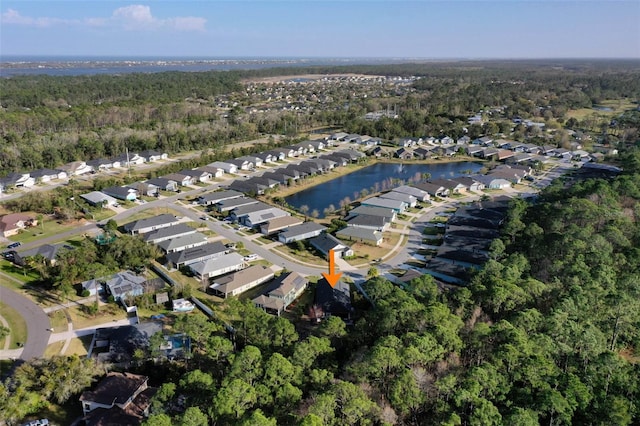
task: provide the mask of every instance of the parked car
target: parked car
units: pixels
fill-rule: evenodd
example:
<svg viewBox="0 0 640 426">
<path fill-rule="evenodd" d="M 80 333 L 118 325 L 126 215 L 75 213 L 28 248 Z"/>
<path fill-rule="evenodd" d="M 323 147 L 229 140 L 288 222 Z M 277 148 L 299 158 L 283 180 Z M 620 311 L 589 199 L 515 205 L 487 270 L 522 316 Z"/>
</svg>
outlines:
<svg viewBox="0 0 640 426">
<path fill-rule="evenodd" d="M 244 257 L 244 261 L 251 261 L 256 260 L 258 259 L 258 255 L 254 254 L 250 254 Z"/>
<path fill-rule="evenodd" d="M 10 249 L 19 247 L 21 244 L 21 242 L 15 242 L 10 244 L 6 247 Z"/>
</svg>

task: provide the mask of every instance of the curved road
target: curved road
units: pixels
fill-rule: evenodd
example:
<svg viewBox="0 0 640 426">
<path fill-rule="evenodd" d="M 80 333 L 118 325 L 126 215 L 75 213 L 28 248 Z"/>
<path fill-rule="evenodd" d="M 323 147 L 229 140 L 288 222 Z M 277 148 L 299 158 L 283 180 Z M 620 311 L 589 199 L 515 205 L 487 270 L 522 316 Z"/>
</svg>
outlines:
<svg viewBox="0 0 640 426">
<path fill-rule="evenodd" d="M 48 344 L 50 323 L 49 317 L 45 314 L 41 307 L 29 299 L 7 288 L 0 286 L 0 300 L 14 309 L 23 317 L 26 323 L 28 335 L 19 359 L 26 361 L 43 355 Z M 0 279 L 5 279 L 4 275 Z"/>
</svg>

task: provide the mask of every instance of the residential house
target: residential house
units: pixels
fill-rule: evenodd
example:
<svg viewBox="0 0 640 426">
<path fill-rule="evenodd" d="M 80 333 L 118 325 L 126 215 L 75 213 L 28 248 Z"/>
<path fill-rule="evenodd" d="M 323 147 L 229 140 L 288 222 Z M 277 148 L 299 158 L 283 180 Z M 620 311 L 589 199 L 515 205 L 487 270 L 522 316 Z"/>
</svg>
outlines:
<svg viewBox="0 0 640 426">
<path fill-rule="evenodd" d="M 327 141 L 336 142 L 343 142 L 348 135 L 348 134 L 343 132 L 339 132 L 331 135 L 327 138 Z"/>
<path fill-rule="evenodd" d="M 83 293 L 86 291 L 89 297 L 104 293 L 104 289 L 103 284 L 104 279 L 98 279 L 94 278 L 80 283 Z"/>
<path fill-rule="evenodd" d="M 254 169 L 255 165 L 253 162 L 245 159 L 238 158 L 236 159 L 231 159 L 227 160 L 227 162 L 236 166 L 238 171 L 239 170 L 250 170 Z"/>
<path fill-rule="evenodd" d="M 434 147 L 419 147 L 413 151 L 413 156 L 418 159 L 422 159 L 422 160 L 431 158 L 433 155 Z"/>
<path fill-rule="evenodd" d="M 192 178 L 192 183 L 201 182 L 209 182 L 212 178 L 212 174 L 209 172 L 197 169 L 190 170 L 188 169 L 184 169 L 179 172 L 180 175 L 188 176 Z"/>
<path fill-rule="evenodd" d="M 270 283 L 263 294 L 253 299 L 254 304 L 258 307 L 263 309 L 267 312 L 278 316 L 294 301 L 302 294 L 307 287 L 308 283 L 307 279 L 296 272 L 284 273 Z"/>
<path fill-rule="evenodd" d="M 244 197 L 244 193 L 232 190 L 225 190 L 223 191 L 218 191 L 204 194 L 199 196 L 196 200 L 198 204 L 207 206 L 217 204 L 223 201 L 228 200 L 242 198 Z"/>
<path fill-rule="evenodd" d="M 482 158 L 487 159 L 497 160 L 498 159 L 498 155 L 500 151 L 498 148 L 494 148 L 488 147 L 482 151 L 481 156 Z"/>
<path fill-rule="evenodd" d="M 486 148 L 486 147 L 479 145 L 468 145 L 465 149 L 466 154 L 470 156 L 481 157 L 483 157 L 483 154 Z"/>
<path fill-rule="evenodd" d="M 386 218 L 382 216 L 376 216 L 364 214 L 358 214 L 360 215 L 354 216 L 347 220 L 347 226 L 363 228 L 371 230 L 380 231 L 384 231 L 388 229 L 390 225 L 390 221 Z"/>
<path fill-rule="evenodd" d="M 243 269 L 247 266 L 243 256 L 234 252 L 223 254 L 223 255 L 205 260 L 192 263 L 188 265 L 189 269 L 193 272 L 196 277 L 201 280 L 208 279 L 232 272 L 238 271 Z"/>
<path fill-rule="evenodd" d="M 245 160 L 253 164 L 253 167 L 250 166 L 250 170 L 256 167 L 260 167 L 263 165 L 263 161 L 260 157 L 251 155 L 244 155 L 246 156 L 239 157 L 238 160 Z"/>
<path fill-rule="evenodd" d="M 265 190 L 269 188 L 269 185 L 264 184 L 251 179 L 243 181 L 239 180 L 235 180 L 227 187 L 233 190 L 242 192 L 247 195 L 250 196 L 260 195 L 264 193 Z"/>
<path fill-rule="evenodd" d="M 241 207 L 259 203 L 259 201 L 253 198 L 247 197 L 240 197 L 236 198 L 226 199 L 219 202 L 214 206 L 216 210 L 223 213 Z"/>
<path fill-rule="evenodd" d="M 129 201 L 135 201 L 138 196 L 136 190 L 128 187 L 120 186 L 114 186 L 110 187 L 104 188 L 100 191 L 105 194 L 111 196 L 120 200 Z"/>
<path fill-rule="evenodd" d="M 154 150 L 146 150 L 139 153 L 139 156 L 144 159 L 145 162 L 152 162 L 169 159 L 168 158 L 168 154 L 163 152 L 161 152 Z"/>
<path fill-rule="evenodd" d="M 14 253 L 13 263 L 19 266 L 26 266 L 28 262 L 27 259 L 39 256 L 50 266 L 54 266 L 56 262 L 56 258 L 59 251 L 63 248 L 63 244 L 45 244 L 23 251 Z"/>
<path fill-rule="evenodd" d="M 319 235 L 327 229 L 326 227 L 311 221 L 310 222 L 306 222 L 296 226 L 293 226 L 282 232 L 278 235 L 278 240 L 284 244 L 288 244 L 296 241 L 300 241 L 308 239 Z"/>
<path fill-rule="evenodd" d="M 133 297 L 142 295 L 144 292 L 144 288 L 142 284 L 147 280 L 144 277 L 136 275 L 132 272 L 128 271 L 124 271 L 115 274 L 106 280 L 105 284 L 109 292 L 114 298 L 116 301 L 124 299 L 128 297 Z"/>
<path fill-rule="evenodd" d="M 88 166 L 92 167 L 93 171 L 99 172 L 103 172 L 119 166 L 114 166 L 114 162 L 110 159 L 106 159 L 102 158 L 103 159 L 98 159 L 90 160 L 86 162 Z"/>
<path fill-rule="evenodd" d="M 259 153 L 255 154 L 255 157 L 259 159 L 263 164 L 268 163 L 272 163 L 276 161 L 276 160 L 273 155 L 267 152 L 261 152 L 263 153 Z"/>
<path fill-rule="evenodd" d="M 511 150 L 505 149 L 500 149 L 497 154 L 497 155 L 496 159 L 499 161 L 503 161 L 507 160 L 512 157 L 516 154 Z"/>
<path fill-rule="evenodd" d="M 399 138 L 396 142 L 396 145 L 400 147 L 407 148 L 408 148 L 412 147 L 416 145 L 416 141 L 412 138 L 408 138 L 407 137 L 403 138 Z"/>
<path fill-rule="evenodd" d="M 390 199 L 400 201 L 407 203 L 408 207 L 415 207 L 417 203 L 417 198 L 411 195 L 404 193 L 393 191 L 382 193 L 379 197 L 383 199 Z"/>
<path fill-rule="evenodd" d="M 449 192 L 449 194 L 456 194 L 467 189 L 466 186 L 457 181 L 450 179 L 436 179 L 429 182 L 436 186 L 442 187 L 446 188 Z"/>
<path fill-rule="evenodd" d="M 133 221 L 123 225 L 125 231 L 133 235 L 146 233 L 178 224 L 179 220 L 174 215 L 168 214 L 162 214 L 152 217 Z"/>
<path fill-rule="evenodd" d="M 348 226 L 336 232 L 336 236 L 341 239 L 355 242 L 359 242 L 371 245 L 378 246 L 382 243 L 383 239 L 382 232 L 365 228 L 359 227 Z"/>
<path fill-rule="evenodd" d="M 427 182 L 422 182 L 414 185 L 415 187 L 424 191 L 428 193 L 432 197 L 446 197 L 450 194 L 450 190 L 441 185 L 437 185 Z"/>
<path fill-rule="evenodd" d="M 378 146 L 377 146 L 369 152 L 369 155 L 375 156 L 375 157 L 379 158 L 383 156 L 387 156 L 388 155 L 387 153 L 382 147 Z"/>
<path fill-rule="evenodd" d="M 413 158 L 413 153 L 412 151 L 405 148 L 401 148 L 397 150 L 396 150 L 394 154 L 394 157 L 396 157 L 402 160 L 409 160 Z"/>
<path fill-rule="evenodd" d="M 9 173 L 8 175 L 0 179 L 5 187 L 9 187 L 22 188 L 20 187 L 28 188 L 34 186 L 36 182 L 35 178 L 30 175 L 30 173 Z"/>
<path fill-rule="evenodd" d="M 376 207 L 363 206 L 361 205 L 349 211 L 349 218 L 361 215 L 367 215 L 380 216 L 385 218 L 389 222 L 395 221 L 397 214 L 394 210 L 390 208 Z"/>
<path fill-rule="evenodd" d="M 487 147 L 493 144 L 493 140 L 494 139 L 488 136 L 484 136 L 474 140 L 472 143 L 476 145 L 479 145 Z"/>
<path fill-rule="evenodd" d="M 344 139 L 345 142 L 350 143 L 360 144 L 362 143 L 362 139 L 361 135 L 355 134 L 348 134 Z"/>
<path fill-rule="evenodd" d="M 320 157 L 322 159 L 329 160 L 335 163 L 335 167 L 343 167 L 350 163 L 349 159 L 343 156 L 338 155 L 334 153 L 332 154 L 326 154 Z"/>
<path fill-rule="evenodd" d="M 333 236 L 327 233 L 323 233 L 319 235 L 310 239 L 309 242 L 310 244 L 326 257 L 329 255 L 329 251 L 333 250 L 335 256 L 340 257 L 347 257 L 355 255 L 352 249 L 341 242 Z"/>
<path fill-rule="evenodd" d="M 467 145 L 471 143 L 471 139 L 469 136 L 465 135 L 457 139 L 456 143 L 458 144 L 456 145 Z"/>
<path fill-rule="evenodd" d="M 177 252 L 192 248 L 201 246 L 207 244 L 207 237 L 201 233 L 198 232 L 174 238 L 165 240 L 157 244 L 165 253 L 170 253 Z"/>
<path fill-rule="evenodd" d="M 230 251 L 221 242 L 217 241 L 211 243 L 177 252 L 169 253 L 166 256 L 167 263 L 172 267 L 177 269 L 183 266 L 187 266 L 194 263 L 222 256 Z"/>
<path fill-rule="evenodd" d="M 310 316 L 318 321 L 331 315 L 338 316 L 344 319 L 350 319 L 354 310 L 351 301 L 351 293 L 349 284 L 339 281 L 332 287 L 324 278 L 316 284 L 316 292 L 314 301 L 314 305 L 311 309 Z"/>
<path fill-rule="evenodd" d="M 76 176 L 92 172 L 93 168 L 84 161 L 74 161 L 60 167 L 60 170 L 66 172 L 68 176 Z"/>
<path fill-rule="evenodd" d="M 361 206 L 380 207 L 393 209 L 397 213 L 403 213 L 407 209 L 408 205 L 406 202 L 393 199 L 377 197 L 372 197 L 361 201 Z"/>
<path fill-rule="evenodd" d="M 90 425 L 139 425 L 148 416 L 151 399 L 158 389 L 148 387 L 148 377 L 125 372 L 121 373 L 111 371 L 98 384 L 94 390 L 83 392 L 79 399 L 82 405 L 83 413 L 83 424 Z"/>
<path fill-rule="evenodd" d="M 93 206 L 98 206 L 102 207 L 109 206 L 113 206 L 119 202 L 115 198 L 103 193 L 99 191 L 92 191 L 92 192 L 80 195 L 80 197 Z"/>
<path fill-rule="evenodd" d="M 168 240 L 196 233 L 197 231 L 196 229 L 190 226 L 185 223 L 179 223 L 172 226 L 167 227 L 158 229 L 154 231 L 149 232 L 142 234 L 142 239 L 147 243 L 153 244 L 157 244 L 162 242 Z"/>
<path fill-rule="evenodd" d="M 229 296 L 236 296 L 273 278 L 274 274 L 271 268 L 261 265 L 254 265 L 244 269 L 215 279 L 212 285 L 209 286 L 210 290 L 215 294 L 221 297 L 225 298 Z"/>
<path fill-rule="evenodd" d="M 210 167 L 222 169 L 225 173 L 233 174 L 237 173 L 238 169 L 238 168 L 235 164 L 228 162 L 217 161 L 209 164 L 207 165 Z"/>
<path fill-rule="evenodd" d="M 443 145 L 452 145 L 455 143 L 454 139 L 448 136 L 446 136 L 440 139 L 440 143 Z"/>
<path fill-rule="evenodd" d="M 116 161 L 121 165 L 118 167 L 128 167 L 140 165 L 145 163 L 146 159 L 136 153 L 126 153 L 118 156 L 113 159 L 115 165 Z"/>
<path fill-rule="evenodd" d="M 274 218 L 291 215 L 290 213 L 281 209 L 276 207 L 273 207 L 267 210 L 262 210 L 251 212 L 238 218 L 239 223 L 252 228 L 260 225 Z"/>
<path fill-rule="evenodd" d="M 476 192 L 485 189 L 484 184 L 470 177 L 466 176 L 461 177 L 453 178 L 451 180 L 460 184 L 464 186 L 466 191 L 467 190 Z"/>
<path fill-rule="evenodd" d="M 488 189 L 502 189 L 509 188 L 513 185 L 511 182 L 503 178 L 494 177 L 489 175 L 485 175 L 477 174 L 477 175 L 470 176 L 475 180 L 481 183 Z"/>
<path fill-rule="evenodd" d="M 49 182 L 53 180 L 65 179 L 68 177 L 65 171 L 58 170 L 44 169 L 40 169 L 34 171 L 30 173 L 30 177 L 34 179 L 36 183 L 45 183 Z"/>
<path fill-rule="evenodd" d="M 287 158 L 287 154 L 283 151 L 275 150 L 270 150 L 263 153 L 261 154 L 266 155 L 272 156 L 271 157 L 271 162 L 274 162 L 283 161 Z M 260 157 L 263 159 L 263 163 L 266 162 L 264 157 Z"/>
<path fill-rule="evenodd" d="M 7 237 L 18 234 L 20 231 L 29 227 L 37 225 L 38 222 L 34 216 L 28 214 L 22 213 L 12 213 L 0 217 L 0 233 L 3 237 Z"/>
<path fill-rule="evenodd" d="M 295 157 L 299 157 L 305 155 L 308 150 L 308 149 L 303 146 L 299 145 L 294 145 L 296 146 L 290 145 L 292 146 L 287 146 L 283 148 L 287 149 L 291 149 L 293 152 L 293 156 Z"/>
<path fill-rule="evenodd" d="M 322 140 L 310 140 L 312 141 L 308 141 L 309 146 L 313 148 L 315 152 L 317 152 L 325 149 L 326 147 L 326 145 L 324 141 Z"/>
<path fill-rule="evenodd" d="M 429 201 L 430 196 L 426 191 L 419 189 L 415 187 L 406 185 L 402 185 L 393 189 L 392 191 L 395 192 L 411 195 L 421 202 L 425 202 Z"/>
<path fill-rule="evenodd" d="M 147 182 L 136 182 L 126 186 L 135 190 L 138 196 L 150 196 L 148 197 L 154 196 L 158 194 L 159 188 L 155 185 L 151 183 Z"/>
<path fill-rule="evenodd" d="M 295 150 L 291 148 L 287 147 L 282 147 L 284 148 L 275 148 L 267 152 L 273 153 L 272 154 L 272 155 L 277 154 L 280 158 L 280 154 L 282 154 L 287 158 L 293 158 L 295 155 Z"/>
<path fill-rule="evenodd" d="M 194 178 L 188 175 L 185 175 L 181 173 L 172 173 L 161 177 L 170 180 L 172 180 L 178 183 L 179 186 L 189 186 L 194 184 Z"/>
<path fill-rule="evenodd" d="M 265 235 L 270 235 L 275 233 L 279 231 L 285 230 L 303 223 L 303 220 L 298 217 L 292 216 L 282 216 L 270 220 L 265 222 L 260 225 L 260 232 Z"/>
<path fill-rule="evenodd" d="M 178 183 L 174 180 L 169 179 L 161 177 L 149 179 L 146 182 L 147 184 L 156 186 L 159 190 L 163 191 L 172 192 L 176 192 L 178 189 Z"/>
<path fill-rule="evenodd" d="M 207 166 L 203 166 L 196 169 L 197 170 L 198 170 L 209 173 L 211 176 L 211 178 L 220 178 L 224 175 L 225 171 L 222 169 L 217 167 Z"/>
<path fill-rule="evenodd" d="M 331 154 L 333 155 L 346 158 L 351 162 L 356 162 L 362 158 L 364 158 L 367 156 L 362 152 L 351 149 L 345 149 L 347 150 L 336 151 Z"/>
</svg>

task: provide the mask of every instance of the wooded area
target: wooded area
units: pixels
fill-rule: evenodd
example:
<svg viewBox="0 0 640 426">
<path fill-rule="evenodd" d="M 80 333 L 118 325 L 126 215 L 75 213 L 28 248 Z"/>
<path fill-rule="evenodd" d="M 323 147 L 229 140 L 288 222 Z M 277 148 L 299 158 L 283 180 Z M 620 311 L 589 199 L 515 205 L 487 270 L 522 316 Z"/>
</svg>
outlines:
<svg viewBox="0 0 640 426">
<path fill-rule="evenodd" d="M 566 130 L 585 130 L 601 133 L 605 142 L 633 141 L 640 123 L 637 111 L 619 118 L 613 126 L 607 118 L 595 113 L 581 121 L 567 118 L 568 109 L 598 105 L 602 100 L 621 99 L 636 100 L 640 95 L 640 77 L 637 61 L 601 62 L 569 61 L 557 63 L 515 61 L 511 62 L 479 62 L 273 69 L 249 71 L 193 73 L 168 72 L 164 73 L 62 77 L 42 76 L 19 76 L 0 80 L 3 107 L 0 113 L 0 173 L 56 167 L 71 161 L 101 158 L 154 148 L 172 154 L 197 149 L 220 150 L 225 144 L 257 138 L 265 134 L 285 134 L 291 137 L 320 126 L 342 126 L 350 132 L 391 139 L 404 136 L 446 135 L 459 138 L 467 127 L 470 135 L 511 133 L 513 116 L 538 119 L 557 131 L 552 140 L 559 145 L 567 141 Z M 306 92 L 303 85 L 291 91 L 291 100 L 281 99 L 262 104 L 255 94 L 247 92 L 241 82 L 248 78 L 295 74 L 349 73 L 419 77 L 409 89 L 402 91 L 393 86 L 373 87 L 343 83 Z M 493 107 L 504 108 L 503 116 L 493 115 L 487 126 L 468 126 L 467 118 L 481 110 L 488 116 Z M 535 130 L 516 125 L 512 138 L 540 143 L 547 141 Z M 400 117 L 368 121 L 363 118 L 365 113 L 390 108 Z M 295 100 L 323 94 L 327 99 L 315 102 Z M 259 104 L 264 111 L 251 112 Z"/>
</svg>

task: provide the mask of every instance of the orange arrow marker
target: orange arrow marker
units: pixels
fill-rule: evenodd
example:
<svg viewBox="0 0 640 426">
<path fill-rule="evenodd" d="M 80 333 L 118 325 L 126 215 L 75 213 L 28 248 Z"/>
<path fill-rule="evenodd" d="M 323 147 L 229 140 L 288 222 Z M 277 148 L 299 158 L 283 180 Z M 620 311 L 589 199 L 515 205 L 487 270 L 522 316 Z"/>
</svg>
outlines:
<svg viewBox="0 0 640 426">
<path fill-rule="evenodd" d="M 341 272 L 335 273 L 335 266 L 334 251 L 335 250 L 331 249 L 328 256 L 329 260 L 329 273 L 322 273 L 322 275 L 331 286 L 331 287 L 335 287 L 340 278 L 342 274 Z"/>
</svg>

